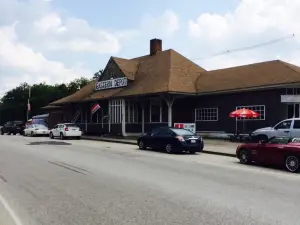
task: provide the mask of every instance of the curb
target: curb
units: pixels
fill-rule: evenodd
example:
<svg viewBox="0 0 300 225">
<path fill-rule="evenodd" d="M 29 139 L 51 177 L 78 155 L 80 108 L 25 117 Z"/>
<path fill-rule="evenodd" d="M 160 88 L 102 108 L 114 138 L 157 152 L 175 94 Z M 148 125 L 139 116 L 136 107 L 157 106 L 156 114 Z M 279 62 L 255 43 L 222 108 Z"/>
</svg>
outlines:
<svg viewBox="0 0 300 225">
<path fill-rule="evenodd" d="M 83 140 L 87 140 L 100 141 L 114 143 L 126 144 L 131 145 L 138 145 L 135 143 L 133 143 L 120 140 L 106 140 L 100 139 L 89 137 L 82 137 Z M 234 154 L 219 152 L 203 150 L 201 153 L 216 155 L 231 157 L 236 157 L 236 155 Z"/>
<path fill-rule="evenodd" d="M 209 154 L 217 155 L 230 157 L 234 157 L 235 159 L 236 155 L 234 154 L 220 152 L 216 152 L 212 151 L 203 150 L 202 153 Z"/>
<path fill-rule="evenodd" d="M 99 141 L 108 142 L 115 143 L 126 144 L 133 145 L 137 145 L 137 143 L 133 143 L 120 140 L 117 139 L 115 140 L 100 139 L 88 137 L 83 137 L 80 139 L 87 140 Z"/>
</svg>

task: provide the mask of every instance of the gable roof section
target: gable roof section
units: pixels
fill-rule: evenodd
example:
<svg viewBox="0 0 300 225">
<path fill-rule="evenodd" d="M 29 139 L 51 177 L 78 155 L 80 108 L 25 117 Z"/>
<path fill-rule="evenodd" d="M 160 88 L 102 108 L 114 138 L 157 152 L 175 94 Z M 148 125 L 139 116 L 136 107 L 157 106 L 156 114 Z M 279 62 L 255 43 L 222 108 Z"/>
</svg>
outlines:
<svg viewBox="0 0 300 225">
<path fill-rule="evenodd" d="M 113 57 L 112 58 L 118 65 L 121 70 L 126 74 L 130 73 L 134 73 L 134 82 L 128 82 L 128 86 L 125 88 L 120 88 L 113 90 L 104 90 L 95 92 L 84 100 L 107 98 L 110 97 L 118 97 L 158 93 L 169 92 L 194 93 L 196 92 L 195 81 L 198 75 L 205 70 L 186 58 L 175 51 L 171 49 L 160 52 L 156 55 L 152 56 L 148 55 L 131 59 L 124 59 Z"/>
<path fill-rule="evenodd" d="M 232 91 L 242 89 L 252 88 L 256 88 L 279 85 L 284 85 L 296 83 L 300 83 L 300 67 L 278 60 L 270 61 L 241 66 L 229 68 L 210 71 L 203 72 L 198 78 L 196 82 L 196 91 L 201 94 L 202 93 L 209 93 L 223 91 Z"/>
<path fill-rule="evenodd" d="M 116 57 L 112 57 L 112 60 L 117 64 L 119 68 L 129 80 L 134 80 L 138 65 L 138 61 L 125 59 Z"/>
<path fill-rule="evenodd" d="M 195 81 L 201 72 L 205 71 L 205 70 L 172 49 L 160 52 L 156 55 L 152 56 L 145 56 L 138 58 L 130 59 L 139 63 L 135 76 L 135 81 L 129 84 L 127 88 L 125 88 L 115 96 L 125 96 L 147 94 L 160 93 L 167 92 L 190 93 L 195 93 Z"/>
</svg>

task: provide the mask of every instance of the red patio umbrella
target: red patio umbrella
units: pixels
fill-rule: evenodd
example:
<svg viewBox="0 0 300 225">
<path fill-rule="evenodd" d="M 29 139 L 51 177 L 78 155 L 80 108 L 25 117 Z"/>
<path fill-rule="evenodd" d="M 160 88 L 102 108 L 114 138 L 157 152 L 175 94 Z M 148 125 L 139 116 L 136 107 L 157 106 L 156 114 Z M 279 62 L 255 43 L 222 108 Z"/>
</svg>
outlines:
<svg viewBox="0 0 300 225">
<path fill-rule="evenodd" d="M 259 117 L 259 113 L 255 112 L 255 111 L 244 108 L 241 109 L 237 110 L 236 110 L 230 113 L 229 116 L 235 118 L 255 118 Z M 245 126 L 244 122 L 245 122 L 243 119 L 243 131 L 244 133 Z M 236 134 L 237 132 L 237 122 L 236 124 Z"/>
<path fill-rule="evenodd" d="M 243 109 L 236 110 L 230 113 L 229 115 L 230 117 L 239 118 L 255 118 L 259 117 L 259 113 L 256 112 L 245 108 L 241 108 Z"/>
</svg>

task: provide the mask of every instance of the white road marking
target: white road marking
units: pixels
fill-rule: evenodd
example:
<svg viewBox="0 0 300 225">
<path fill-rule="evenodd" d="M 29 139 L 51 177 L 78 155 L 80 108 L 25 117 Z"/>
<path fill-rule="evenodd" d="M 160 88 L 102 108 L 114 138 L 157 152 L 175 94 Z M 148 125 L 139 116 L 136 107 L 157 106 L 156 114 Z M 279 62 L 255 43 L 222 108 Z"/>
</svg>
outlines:
<svg viewBox="0 0 300 225">
<path fill-rule="evenodd" d="M 15 224 L 16 225 L 23 225 L 19 218 L 18 217 L 12 209 L 7 202 L 0 193 L 0 201 L 3 205 L 4 207 L 7 211 L 11 217 L 12 219 Z"/>
</svg>

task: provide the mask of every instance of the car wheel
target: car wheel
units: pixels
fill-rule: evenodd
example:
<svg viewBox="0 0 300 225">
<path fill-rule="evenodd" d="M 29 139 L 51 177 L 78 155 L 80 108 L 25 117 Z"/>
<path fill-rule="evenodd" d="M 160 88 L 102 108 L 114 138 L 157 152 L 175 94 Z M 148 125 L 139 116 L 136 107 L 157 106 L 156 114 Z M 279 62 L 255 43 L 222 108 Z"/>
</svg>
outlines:
<svg viewBox="0 0 300 225">
<path fill-rule="evenodd" d="M 16 134 L 14 131 L 13 135 L 17 135 Z"/>
<path fill-rule="evenodd" d="M 165 151 L 170 154 L 173 152 L 172 147 L 172 145 L 171 144 L 167 144 L 165 147 Z"/>
<path fill-rule="evenodd" d="M 290 172 L 297 172 L 299 169 L 299 158 L 297 156 L 291 155 L 289 156 L 287 156 L 285 160 L 285 165 L 286 169 Z"/>
<path fill-rule="evenodd" d="M 191 154 L 195 154 L 197 152 L 190 150 L 189 153 Z"/>
<path fill-rule="evenodd" d="M 31 135 L 31 137 L 34 137 L 34 132 L 32 130 Z"/>
<path fill-rule="evenodd" d="M 60 133 L 60 139 L 63 140 L 64 138 L 64 137 L 63 133 Z"/>
<path fill-rule="evenodd" d="M 6 133 L 9 135 L 11 135 L 11 132 Z"/>
<path fill-rule="evenodd" d="M 4 135 L 4 133 L 2 129 L 1 131 L 1 135 Z"/>
<path fill-rule="evenodd" d="M 145 150 L 146 148 L 146 147 L 143 141 L 139 141 L 138 145 L 140 150 Z"/>
<path fill-rule="evenodd" d="M 54 139 L 54 136 L 52 132 L 51 131 L 49 135 L 50 139 Z"/>
<path fill-rule="evenodd" d="M 248 150 L 244 149 L 240 150 L 238 158 L 239 158 L 240 162 L 240 163 L 245 164 L 249 164 L 250 162 L 249 154 Z"/>
</svg>

